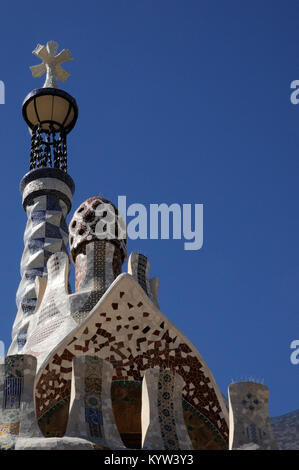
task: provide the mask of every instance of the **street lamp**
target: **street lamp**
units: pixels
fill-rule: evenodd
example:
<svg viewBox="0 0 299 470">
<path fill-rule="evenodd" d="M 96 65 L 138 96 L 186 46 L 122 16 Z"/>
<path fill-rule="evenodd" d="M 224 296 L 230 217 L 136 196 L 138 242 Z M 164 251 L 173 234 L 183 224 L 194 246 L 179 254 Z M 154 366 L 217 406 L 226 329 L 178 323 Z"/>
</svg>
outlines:
<svg viewBox="0 0 299 470">
<path fill-rule="evenodd" d="M 59 64 L 73 59 L 69 50 L 63 50 L 57 55 L 58 44 L 53 41 L 49 41 L 46 46 L 37 45 L 39 46 L 32 52 L 42 60 L 42 64 L 30 67 L 34 77 L 39 77 L 46 73 L 46 80 L 43 88 L 35 89 L 28 94 L 24 101 L 22 111 L 23 117 L 29 128 L 31 135 L 30 170 L 42 167 L 51 167 L 58 168 L 64 171 L 67 171 L 67 159 L 66 136 L 73 128 L 76 122 L 78 115 L 78 107 L 75 99 L 65 91 L 58 89 L 57 80 L 65 81 L 69 75 Z"/>
</svg>

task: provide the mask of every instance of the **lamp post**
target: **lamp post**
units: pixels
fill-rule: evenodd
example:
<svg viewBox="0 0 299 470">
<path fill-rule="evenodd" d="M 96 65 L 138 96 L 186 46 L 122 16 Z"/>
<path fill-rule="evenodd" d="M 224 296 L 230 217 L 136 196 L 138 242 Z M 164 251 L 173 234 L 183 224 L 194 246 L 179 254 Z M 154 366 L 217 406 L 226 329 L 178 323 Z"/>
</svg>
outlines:
<svg viewBox="0 0 299 470">
<path fill-rule="evenodd" d="M 46 72 L 46 79 L 43 88 L 35 89 L 28 94 L 24 101 L 22 111 L 23 117 L 29 128 L 31 135 L 30 170 L 42 167 L 52 167 L 67 171 L 67 160 L 66 137 L 75 125 L 78 115 L 78 107 L 75 99 L 65 91 L 58 89 L 57 80 L 58 79 L 64 82 L 69 75 L 65 70 L 63 70 L 60 64 L 73 59 L 70 51 L 64 50 L 57 55 L 58 43 L 51 41 L 45 46 L 38 45 L 33 54 L 42 59 L 42 64 L 30 67 L 34 77 L 39 77 Z"/>
</svg>

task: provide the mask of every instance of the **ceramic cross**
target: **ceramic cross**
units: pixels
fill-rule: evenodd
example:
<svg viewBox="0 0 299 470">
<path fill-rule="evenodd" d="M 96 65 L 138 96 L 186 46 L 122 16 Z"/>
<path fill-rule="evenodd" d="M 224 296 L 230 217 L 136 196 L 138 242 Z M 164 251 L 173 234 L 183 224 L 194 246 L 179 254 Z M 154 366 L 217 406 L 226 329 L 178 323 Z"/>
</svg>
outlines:
<svg viewBox="0 0 299 470">
<path fill-rule="evenodd" d="M 40 77 L 46 72 L 46 79 L 43 87 L 58 88 L 57 81 L 58 80 L 65 82 L 70 75 L 67 71 L 62 68 L 60 64 L 68 61 L 73 60 L 73 58 L 70 51 L 65 49 L 61 51 L 58 55 L 56 55 L 59 45 L 54 41 L 48 41 L 46 46 L 38 44 L 33 53 L 35 55 L 42 60 L 41 64 L 30 67 L 33 77 Z"/>
</svg>

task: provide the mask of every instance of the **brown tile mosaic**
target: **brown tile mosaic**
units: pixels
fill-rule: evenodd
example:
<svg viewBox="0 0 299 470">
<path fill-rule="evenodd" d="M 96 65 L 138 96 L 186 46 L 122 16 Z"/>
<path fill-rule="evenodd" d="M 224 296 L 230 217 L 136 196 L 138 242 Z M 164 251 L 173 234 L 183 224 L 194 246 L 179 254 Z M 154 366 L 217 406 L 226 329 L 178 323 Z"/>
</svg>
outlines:
<svg viewBox="0 0 299 470">
<path fill-rule="evenodd" d="M 151 313 L 147 300 L 141 301 L 141 289 L 136 290 L 135 281 L 124 279 L 133 284 L 129 290 L 122 285 L 116 286 L 104 311 L 102 306 L 77 329 L 74 337 L 68 339 L 68 346 L 58 351 L 44 368 L 36 387 L 36 401 L 38 417 L 40 418 L 56 405 L 57 401 L 68 398 L 70 394 L 71 374 L 72 367 L 71 362 L 72 358 L 79 353 L 97 355 L 113 363 L 115 370 L 113 380 L 132 380 L 136 382 L 141 381 L 145 370 L 149 368 L 166 366 L 176 371 L 183 378 L 185 385 L 183 392 L 184 400 L 198 412 L 205 417 L 214 429 L 224 440 L 228 440 L 228 427 L 206 365 L 200 361 L 197 351 L 191 349 L 183 335 L 160 313 L 156 310 Z M 117 300 L 118 306 L 117 311 L 122 313 L 116 319 L 114 306 Z M 135 289 L 135 299 L 131 293 Z M 128 303 L 134 306 L 129 308 Z M 107 321 L 107 317 L 113 320 Z"/>
</svg>

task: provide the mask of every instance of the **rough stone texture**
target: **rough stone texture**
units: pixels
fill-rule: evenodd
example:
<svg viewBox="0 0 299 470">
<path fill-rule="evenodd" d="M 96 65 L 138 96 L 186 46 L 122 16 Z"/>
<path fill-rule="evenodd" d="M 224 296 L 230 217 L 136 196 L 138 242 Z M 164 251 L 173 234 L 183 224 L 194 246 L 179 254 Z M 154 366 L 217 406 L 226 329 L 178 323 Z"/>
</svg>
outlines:
<svg viewBox="0 0 299 470">
<path fill-rule="evenodd" d="M 86 356 L 82 356 L 73 359 L 73 369 L 72 390 L 70 402 L 70 411 L 68 424 L 66 432 L 66 436 L 73 437 L 79 437 L 95 443 L 97 445 L 111 449 L 120 449 L 124 447 L 115 423 L 112 409 L 111 396 L 111 380 L 114 366 L 98 357 Z"/>
<path fill-rule="evenodd" d="M 160 309 L 158 301 L 158 295 L 160 287 L 160 281 L 158 277 L 155 277 L 151 279 L 150 278 L 149 282 L 152 295 L 152 299 L 157 308 Z"/>
<path fill-rule="evenodd" d="M 275 441 L 270 422 L 269 413 L 269 391 L 266 386 L 252 382 L 240 382 L 231 384 L 228 391 L 229 395 L 229 416 L 230 420 L 229 427 L 229 450 L 236 450 L 245 446 L 254 444 L 258 445 L 260 449 L 265 450 L 277 449 L 277 445 Z"/>
<path fill-rule="evenodd" d="M 36 358 L 26 355 L 14 355 L 5 357 L 5 363 L 0 365 L 0 401 L 1 405 L 0 416 L 0 449 L 10 449 L 14 448 L 17 437 L 27 438 L 41 437 L 42 435 L 38 427 L 35 412 L 33 396 L 33 390 L 36 368 Z"/>
<path fill-rule="evenodd" d="M 299 450 L 299 409 L 292 412 L 276 417 L 270 419 L 271 424 L 274 436 L 277 442 L 279 449 L 284 450 Z"/>
<path fill-rule="evenodd" d="M 71 178 L 59 169 L 45 168 L 31 171 L 23 178 L 21 185 L 24 208 L 27 214 L 27 223 L 24 236 L 24 250 L 21 262 L 21 281 L 17 293 L 16 301 L 18 310 L 12 332 L 12 343 L 7 354 L 22 353 L 27 340 L 28 329 L 36 307 L 37 299 L 35 280 L 37 276 L 42 277 L 47 277 L 47 261 L 52 254 L 60 251 L 67 252 L 68 230 L 65 220 L 67 214 L 71 207 L 73 186 Z"/>
<path fill-rule="evenodd" d="M 245 444 L 238 448 L 234 449 L 235 450 L 246 450 L 244 451 L 253 450 L 261 450 L 259 445 L 254 443 L 248 443 L 250 444 Z"/>
<path fill-rule="evenodd" d="M 107 450 L 106 448 L 102 448 L 90 441 L 84 440 L 86 439 L 68 437 L 58 438 L 53 437 L 51 438 L 33 438 L 29 439 L 23 438 L 17 438 L 14 449 L 17 450 Z"/>
<path fill-rule="evenodd" d="M 192 450 L 192 445 L 184 422 L 182 406 L 182 390 L 184 383 L 183 378 L 170 369 L 159 368 L 147 370 L 144 375 L 142 389 L 142 449 L 179 450 Z"/>
</svg>

